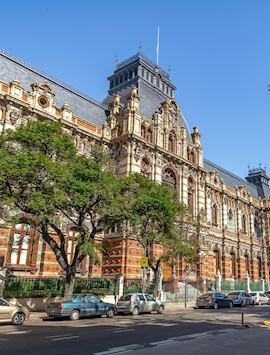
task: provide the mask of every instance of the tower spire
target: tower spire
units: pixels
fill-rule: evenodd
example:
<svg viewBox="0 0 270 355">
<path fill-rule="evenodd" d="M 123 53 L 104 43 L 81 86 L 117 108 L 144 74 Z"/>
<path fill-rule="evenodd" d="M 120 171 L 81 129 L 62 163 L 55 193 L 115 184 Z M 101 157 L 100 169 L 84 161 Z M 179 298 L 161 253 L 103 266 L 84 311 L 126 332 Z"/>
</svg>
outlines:
<svg viewBox="0 0 270 355">
<path fill-rule="evenodd" d="M 159 65 L 159 46 L 160 38 L 159 40 L 160 34 L 160 29 L 158 25 L 157 32 L 157 40 L 156 55 L 156 63 L 158 67 Z"/>
</svg>

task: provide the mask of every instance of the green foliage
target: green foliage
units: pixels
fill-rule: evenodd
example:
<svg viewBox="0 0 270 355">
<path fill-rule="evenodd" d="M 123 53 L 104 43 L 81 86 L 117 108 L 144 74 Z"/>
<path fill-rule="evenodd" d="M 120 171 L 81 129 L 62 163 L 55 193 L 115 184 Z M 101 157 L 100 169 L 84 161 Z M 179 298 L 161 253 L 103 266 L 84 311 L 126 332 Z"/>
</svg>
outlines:
<svg viewBox="0 0 270 355">
<path fill-rule="evenodd" d="M 123 189 L 126 187 L 122 180 L 117 178 L 109 168 L 109 159 L 97 148 L 91 158 L 80 155 L 76 151 L 71 135 L 63 131 L 61 124 L 48 121 L 44 122 L 36 121 L 20 127 L 15 131 L 6 131 L 0 138 L 0 216 L 7 221 L 14 221 L 20 219 L 22 215 L 38 228 L 42 237 L 54 251 L 56 258 L 66 275 L 68 284 L 74 278 L 77 267 L 86 255 L 90 255 L 97 263 L 97 249 L 103 246 L 93 244 L 95 236 L 112 225 L 127 219 Z M 78 232 L 73 259 L 69 265 L 66 252 L 66 224 L 72 224 Z M 59 242 L 51 237 L 51 232 L 57 233 Z"/>
<path fill-rule="evenodd" d="M 188 214 L 185 206 L 177 201 L 176 193 L 170 188 L 164 185 L 159 184 L 139 174 L 133 174 L 127 178 L 125 182 L 126 186 L 126 196 L 129 202 L 126 206 L 129 212 L 128 217 L 132 227 L 131 232 L 136 234 L 138 240 L 145 249 L 150 262 L 150 266 L 155 270 L 154 262 L 158 264 L 160 260 L 167 260 L 171 257 L 176 255 L 185 256 L 189 263 L 196 261 L 196 255 L 194 247 L 186 236 L 186 230 L 184 226 L 187 225 Z M 151 252 L 151 247 L 156 241 L 164 246 L 164 254 L 160 259 L 156 260 L 154 256 Z"/>
</svg>

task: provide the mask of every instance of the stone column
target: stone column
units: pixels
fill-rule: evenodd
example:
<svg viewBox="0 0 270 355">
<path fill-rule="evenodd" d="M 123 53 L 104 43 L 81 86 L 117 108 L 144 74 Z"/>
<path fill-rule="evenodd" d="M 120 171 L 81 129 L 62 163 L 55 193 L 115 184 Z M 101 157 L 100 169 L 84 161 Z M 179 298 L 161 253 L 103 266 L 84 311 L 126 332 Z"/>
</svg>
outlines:
<svg viewBox="0 0 270 355">
<path fill-rule="evenodd" d="M 264 294 L 265 290 L 265 280 L 263 279 L 261 280 L 262 284 L 262 291 Z"/>
<path fill-rule="evenodd" d="M 120 274 L 118 278 L 116 283 L 116 287 L 115 298 L 117 298 L 116 302 L 123 294 L 124 280 L 124 275 L 122 274 Z"/>
<path fill-rule="evenodd" d="M 221 279 L 222 279 L 221 275 L 220 270 L 218 270 L 216 276 L 216 290 L 217 292 L 221 292 Z"/>
<path fill-rule="evenodd" d="M 247 272 L 245 277 L 247 286 L 246 287 L 247 292 L 250 293 L 251 292 L 250 285 L 250 277 L 248 273 L 249 272 Z"/>
</svg>

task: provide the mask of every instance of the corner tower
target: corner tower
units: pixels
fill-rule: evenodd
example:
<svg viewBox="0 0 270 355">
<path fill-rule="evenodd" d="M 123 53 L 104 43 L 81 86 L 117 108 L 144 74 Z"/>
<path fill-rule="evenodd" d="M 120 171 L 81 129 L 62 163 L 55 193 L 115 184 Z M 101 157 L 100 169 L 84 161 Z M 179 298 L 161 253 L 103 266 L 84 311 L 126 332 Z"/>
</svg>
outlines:
<svg viewBox="0 0 270 355">
<path fill-rule="evenodd" d="M 246 178 L 247 181 L 251 183 L 257 187 L 258 195 L 259 197 L 263 198 L 267 196 L 270 196 L 269 179 L 270 179 L 266 173 L 266 170 L 260 167 L 261 168 L 254 169 L 250 169 L 247 177 Z"/>
</svg>

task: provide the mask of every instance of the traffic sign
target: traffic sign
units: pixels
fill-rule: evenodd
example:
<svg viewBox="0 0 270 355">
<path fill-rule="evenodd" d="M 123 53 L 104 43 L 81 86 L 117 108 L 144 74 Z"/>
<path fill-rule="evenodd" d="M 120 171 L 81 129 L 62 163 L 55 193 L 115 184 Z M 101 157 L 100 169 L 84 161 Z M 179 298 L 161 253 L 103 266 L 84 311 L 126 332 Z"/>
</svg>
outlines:
<svg viewBox="0 0 270 355">
<path fill-rule="evenodd" d="M 148 265 L 148 257 L 143 256 L 142 258 L 141 256 L 141 267 L 147 267 Z"/>
</svg>

